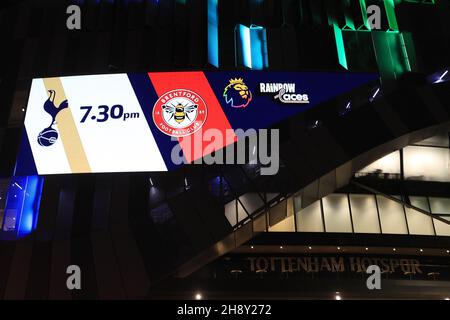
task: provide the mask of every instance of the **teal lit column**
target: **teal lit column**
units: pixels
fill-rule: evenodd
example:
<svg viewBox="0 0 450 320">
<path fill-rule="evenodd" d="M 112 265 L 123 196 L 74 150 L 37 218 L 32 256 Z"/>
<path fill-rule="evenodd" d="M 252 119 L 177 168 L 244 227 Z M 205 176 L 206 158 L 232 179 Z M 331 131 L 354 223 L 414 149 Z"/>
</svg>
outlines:
<svg viewBox="0 0 450 320">
<path fill-rule="evenodd" d="M 267 39 L 266 29 L 263 27 L 255 25 L 248 27 L 238 23 L 235 30 L 236 52 L 236 66 L 243 66 L 250 69 L 259 70 L 268 68 L 269 64 L 268 60 Z"/>
<path fill-rule="evenodd" d="M 337 25 L 336 23 L 333 23 L 335 38 L 337 50 L 338 58 L 340 65 L 346 69 L 348 69 L 348 67 L 346 55 L 344 42 L 343 38 L 342 31 Z"/>
<path fill-rule="evenodd" d="M 219 33 L 218 26 L 219 22 L 218 13 L 218 0 L 208 0 L 208 9 L 207 7 L 208 15 L 208 62 L 215 67 L 219 67 L 219 42 L 218 31 Z"/>
</svg>

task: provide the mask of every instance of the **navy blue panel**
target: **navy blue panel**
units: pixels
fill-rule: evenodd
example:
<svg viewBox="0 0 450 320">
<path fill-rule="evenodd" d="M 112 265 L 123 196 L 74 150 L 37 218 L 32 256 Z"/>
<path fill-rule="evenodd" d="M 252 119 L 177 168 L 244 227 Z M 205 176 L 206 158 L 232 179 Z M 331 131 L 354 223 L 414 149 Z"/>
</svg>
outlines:
<svg viewBox="0 0 450 320">
<path fill-rule="evenodd" d="M 243 72 L 205 72 L 207 78 L 221 104 L 224 111 L 233 128 L 247 129 L 252 128 L 256 129 L 267 128 L 282 120 L 304 111 L 319 104 L 341 95 L 363 85 L 379 79 L 378 74 L 372 73 L 304 72 L 241 71 Z M 309 104 L 283 104 L 274 99 L 276 93 L 268 93 L 260 94 L 260 83 L 295 83 L 296 93 L 301 94 L 308 94 L 310 102 Z M 244 108 L 236 108 L 231 106 L 231 103 L 227 103 L 227 99 L 224 95 L 224 89 L 228 85 L 230 80 L 241 77 L 252 93 L 252 101 Z"/>
<path fill-rule="evenodd" d="M 15 172 L 15 176 L 21 176 L 38 175 L 37 170 L 29 141 L 27 133 L 25 128 L 23 128 L 22 137 L 17 159 Z"/>
</svg>

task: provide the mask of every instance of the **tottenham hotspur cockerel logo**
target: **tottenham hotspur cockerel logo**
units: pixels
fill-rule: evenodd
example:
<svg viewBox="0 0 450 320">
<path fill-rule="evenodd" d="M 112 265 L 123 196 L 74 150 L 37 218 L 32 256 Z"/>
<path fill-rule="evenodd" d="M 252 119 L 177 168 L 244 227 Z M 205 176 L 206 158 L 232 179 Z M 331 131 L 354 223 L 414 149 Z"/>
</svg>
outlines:
<svg viewBox="0 0 450 320">
<path fill-rule="evenodd" d="M 51 146 L 56 142 L 58 138 L 58 134 L 57 130 L 52 127 L 55 123 L 57 114 L 68 107 L 68 101 L 64 100 L 57 108 L 54 103 L 56 95 L 56 91 L 52 90 L 47 91 L 50 93 L 49 97 L 44 104 L 43 108 L 52 118 L 51 122 L 49 126 L 39 133 L 37 140 L 40 146 L 47 147 Z"/>
</svg>

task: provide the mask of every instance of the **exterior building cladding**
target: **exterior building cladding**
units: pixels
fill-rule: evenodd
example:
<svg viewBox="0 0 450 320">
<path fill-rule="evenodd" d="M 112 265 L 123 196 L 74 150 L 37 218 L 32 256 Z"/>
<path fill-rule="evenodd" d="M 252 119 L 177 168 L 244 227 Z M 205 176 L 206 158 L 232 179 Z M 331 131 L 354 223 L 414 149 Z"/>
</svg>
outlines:
<svg viewBox="0 0 450 320">
<path fill-rule="evenodd" d="M 66 27 L 66 8 L 74 2 L 61 0 L 31 1 L 3 1 L 0 5 L 0 35 L 3 51 L 0 63 L 0 163 L 1 186 L 0 298 L 52 298 L 73 299 L 158 297 L 161 280 L 168 285 L 169 296 L 184 296 L 171 285 L 179 277 L 185 279 L 218 258 L 249 243 L 260 245 L 342 245 L 386 247 L 425 247 L 439 250 L 450 247 L 447 231 L 438 232 L 436 218 L 448 219 L 447 212 L 434 212 L 433 199 L 450 199 L 448 180 L 410 179 L 407 173 L 416 170 L 405 161 L 423 139 L 449 133 L 449 82 L 431 84 L 424 79 L 429 75 L 440 74 L 450 66 L 450 5 L 448 1 L 340 0 L 208 0 L 77 1 L 82 11 L 82 30 L 69 32 Z M 306 70 L 366 72 L 379 72 L 381 79 L 379 85 L 356 90 L 274 126 L 281 130 L 281 170 L 275 177 L 261 177 L 257 166 L 190 168 L 164 174 L 135 173 L 49 176 L 43 178 L 43 183 L 25 180 L 41 192 L 40 201 L 28 204 L 39 207 L 39 217 L 27 217 L 22 223 L 35 231 L 25 236 L 17 231 L 11 238 L 8 231 L 20 228 L 4 213 L 6 196 L 11 192 L 12 181 L 21 185 L 22 177 L 13 177 L 23 124 L 24 113 L 32 78 L 105 73 L 198 70 L 247 70 L 252 68 L 289 71 Z M 390 206 L 404 213 L 404 224 L 395 232 L 383 232 L 383 211 Z M 369 164 L 393 152 L 399 152 L 399 170 L 389 171 L 364 170 Z M 83 291 L 68 291 L 66 287 L 66 267 L 72 264 L 79 265 L 83 271 Z M 377 231 L 358 223 L 353 206 L 363 206 L 379 224 Z M 381 8 L 381 30 L 370 30 L 364 9 L 375 4 Z M 413 219 L 416 209 L 439 215 L 429 217 L 429 228 Z M 355 109 L 343 116 L 340 110 L 350 98 Z M 372 194 L 374 207 L 358 199 Z M 378 87 L 381 92 L 375 101 L 367 101 Z M 419 232 L 430 236 L 419 236 L 410 223 L 420 224 Z M 333 210 L 342 218 L 327 229 L 334 217 Z"/>
</svg>

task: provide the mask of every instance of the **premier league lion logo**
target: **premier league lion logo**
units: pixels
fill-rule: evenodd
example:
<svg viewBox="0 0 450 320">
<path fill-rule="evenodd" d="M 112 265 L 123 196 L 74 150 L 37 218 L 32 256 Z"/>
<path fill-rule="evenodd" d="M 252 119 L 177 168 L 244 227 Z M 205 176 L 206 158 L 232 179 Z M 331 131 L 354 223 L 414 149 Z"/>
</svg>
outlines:
<svg viewBox="0 0 450 320">
<path fill-rule="evenodd" d="M 247 107 L 252 100 L 252 94 L 248 87 L 244 82 L 242 78 L 237 79 L 231 79 L 225 89 L 223 95 L 225 99 L 227 104 L 229 104 L 234 108 L 243 108 Z"/>
</svg>

